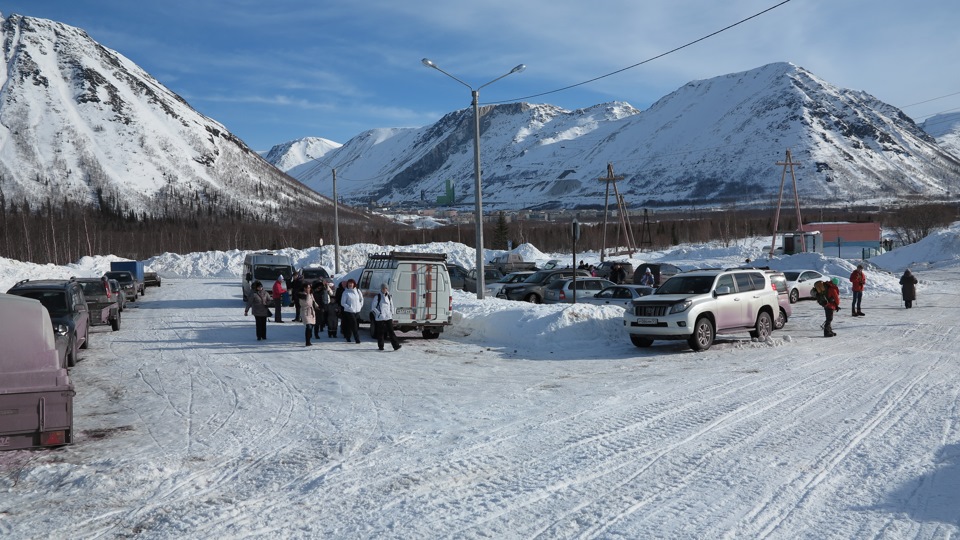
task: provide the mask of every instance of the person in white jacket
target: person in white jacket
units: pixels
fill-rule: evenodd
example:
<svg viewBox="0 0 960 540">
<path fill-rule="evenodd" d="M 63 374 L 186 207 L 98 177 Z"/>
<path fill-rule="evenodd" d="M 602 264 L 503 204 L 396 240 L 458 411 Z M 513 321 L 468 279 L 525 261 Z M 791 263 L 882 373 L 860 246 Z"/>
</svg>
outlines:
<svg viewBox="0 0 960 540">
<path fill-rule="evenodd" d="M 384 350 L 384 340 L 388 338 L 394 350 L 399 350 L 401 346 L 398 340 L 393 327 L 394 308 L 392 297 L 389 293 L 388 285 L 385 283 L 381 285 L 380 292 L 373 300 L 371 306 L 371 312 L 374 316 L 375 320 L 375 331 L 379 350 Z"/>
<path fill-rule="evenodd" d="M 346 283 L 341 299 L 342 313 L 342 332 L 347 342 L 351 342 L 351 336 L 359 345 L 360 341 L 358 323 L 357 317 L 363 306 L 363 297 L 361 292 L 356 287 L 356 281 L 350 278 Z"/>
</svg>

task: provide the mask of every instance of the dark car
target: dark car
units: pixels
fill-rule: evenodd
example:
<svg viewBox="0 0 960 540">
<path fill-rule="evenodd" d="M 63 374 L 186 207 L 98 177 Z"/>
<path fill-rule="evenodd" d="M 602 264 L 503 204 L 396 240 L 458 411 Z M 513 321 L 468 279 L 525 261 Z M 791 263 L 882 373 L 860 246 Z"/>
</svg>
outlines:
<svg viewBox="0 0 960 540">
<path fill-rule="evenodd" d="M 71 278 L 81 285 L 89 309 L 91 326 L 110 325 L 113 331 L 119 330 L 121 321 L 118 304 L 110 287 L 109 280 L 106 276 L 99 278 Z"/>
<path fill-rule="evenodd" d="M 330 276 L 327 270 L 319 266 L 311 266 L 300 269 L 300 271 L 305 283 L 313 283 L 320 280 L 329 280 Z"/>
<path fill-rule="evenodd" d="M 103 274 L 109 279 L 114 279 L 119 282 L 123 290 L 127 300 L 135 302 L 137 300 L 138 290 L 138 285 L 132 273 L 127 271 L 110 271 Z"/>
<path fill-rule="evenodd" d="M 87 348 L 89 344 L 90 315 L 81 285 L 72 280 L 21 280 L 6 293 L 39 300 L 49 312 L 62 367 L 73 367 L 78 359 L 78 350 Z"/>
<path fill-rule="evenodd" d="M 628 283 L 634 274 L 634 268 L 631 262 L 627 261 L 608 261 L 601 262 L 596 268 L 596 276 L 607 279 L 614 280 L 611 277 L 614 265 L 620 265 L 623 271 L 623 283 Z"/>
<path fill-rule="evenodd" d="M 162 282 L 161 278 L 158 273 L 154 272 L 144 272 L 144 286 L 155 286 L 160 287 Z"/>
<path fill-rule="evenodd" d="M 110 286 L 111 293 L 114 299 L 118 305 L 118 311 L 122 313 L 124 311 L 126 302 L 126 296 L 123 292 L 122 288 L 118 281 L 114 279 L 107 279 Z"/>
<path fill-rule="evenodd" d="M 447 263 L 447 268 L 449 275 L 452 289 L 458 289 L 463 290 L 465 286 L 465 281 L 469 272 L 461 265 Z"/>
<path fill-rule="evenodd" d="M 585 270 L 578 270 L 571 268 L 563 269 L 541 270 L 530 275 L 522 282 L 515 284 L 505 284 L 499 293 L 498 297 L 513 300 L 521 300 L 533 303 L 542 303 L 544 296 L 544 289 L 556 280 L 569 279 L 576 273 L 578 277 L 593 277 Z"/>
<path fill-rule="evenodd" d="M 464 280 L 464 290 L 468 292 L 477 293 L 477 273 L 476 268 L 470 270 Z M 504 275 L 500 270 L 491 266 L 487 266 L 484 271 L 484 283 L 490 283 L 499 281 Z"/>
</svg>

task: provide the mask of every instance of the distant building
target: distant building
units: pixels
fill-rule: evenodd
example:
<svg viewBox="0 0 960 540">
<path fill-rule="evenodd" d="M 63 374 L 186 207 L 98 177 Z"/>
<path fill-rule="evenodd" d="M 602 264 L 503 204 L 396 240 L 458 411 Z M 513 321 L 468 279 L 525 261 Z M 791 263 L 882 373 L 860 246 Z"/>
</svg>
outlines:
<svg viewBox="0 0 960 540">
<path fill-rule="evenodd" d="M 436 204 L 439 205 L 449 206 L 455 204 L 456 200 L 455 191 L 455 187 L 448 178 L 445 184 L 446 186 L 445 190 L 445 194 L 436 198 Z"/>
</svg>

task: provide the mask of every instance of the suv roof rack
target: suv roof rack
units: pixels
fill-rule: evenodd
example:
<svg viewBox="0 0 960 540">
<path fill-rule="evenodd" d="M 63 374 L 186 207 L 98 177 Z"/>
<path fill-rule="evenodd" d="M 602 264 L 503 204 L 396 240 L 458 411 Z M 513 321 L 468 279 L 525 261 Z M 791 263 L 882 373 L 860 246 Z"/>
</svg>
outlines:
<svg viewBox="0 0 960 540">
<path fill-rule="evenodd" d="M 383 253 L 371 254 L 367 257 L 372 260 L 394 259 L 397 260 L 421 260 L 442 261 L 446 261 L 448 255 L 444 253 L 425 253 L 393 251 L 389 253 Z"/>
</svg>

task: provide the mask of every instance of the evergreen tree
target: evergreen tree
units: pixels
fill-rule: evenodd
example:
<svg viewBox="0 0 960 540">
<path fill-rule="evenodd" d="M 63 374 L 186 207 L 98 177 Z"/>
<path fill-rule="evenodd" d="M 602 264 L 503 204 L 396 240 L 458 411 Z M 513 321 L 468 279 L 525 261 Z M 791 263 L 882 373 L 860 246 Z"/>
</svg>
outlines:
<svg viewBox="0 0 960 540">
<path fill-rule="evenodd" d="M 495 249 L 508 249 L 509 231 L 504 211 L 499 211 L 497 223 L 494 232 L 494 240 L 493 244 Z"/>
</svg>

